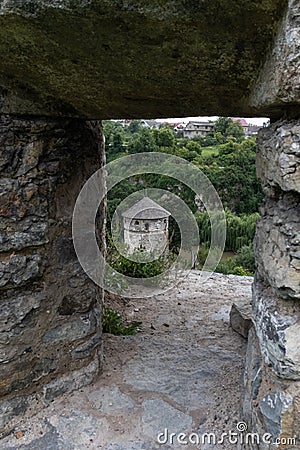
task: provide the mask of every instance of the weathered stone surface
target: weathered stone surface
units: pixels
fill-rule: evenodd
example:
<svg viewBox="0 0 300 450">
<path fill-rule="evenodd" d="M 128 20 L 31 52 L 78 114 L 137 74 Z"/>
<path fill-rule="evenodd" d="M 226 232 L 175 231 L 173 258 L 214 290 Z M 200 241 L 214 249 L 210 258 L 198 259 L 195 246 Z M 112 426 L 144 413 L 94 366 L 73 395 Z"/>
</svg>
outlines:
<svg viewBox="0 0 300 450">
<path fill-rule="evenodd" d="M 220 360 L 224 364 L 231 362 L 237 362 L 241 357 L 233 352 L 223 350 L 216 345 L 212 345 L 208 348 L 201 349 L 194 347 L 190 349 L 188 361 L 185 355 L 185 348 L 180 340 L 171 343 L 163 340 L 153 338 L 152 340 L 143 342 L 142 354 L 136 362 L 133 358 L 128 365 L 125 376 L 126 382 L 140 389 L 152 389 L 167 395 L 172 395 L 173 399 L 184 407 L 191 409 L 197 409 L 200 405 L 204 408 L 210 406 L 213 399 L 208 395 L 203 395 L 204 392 L 208 393 L 211 388 L 211 383 L 219 379 L 221 368 Z M 153 377 L 152 369 L 158 359 L 161 365 L 159 372 Z M 186 391 L 176 388 L 184 383 L 188 390 Z M 199 360 L 206 362 L 203 366 L 199 364 Z M 215 358 L 217 354 L 219 359 L 217 365 Z M 194 370 L 191 369 L 191 361 L 194 361 L 192 365 Z"/>
<path fill-rule="evenodd" d="M 4 401 L 0 401 L 0 438 L 5 434 L 7 426 L 10 425 L 12 429 L 16 416 L 20 416 L 24 415 L 27 410 L 31 407 L 35 407 L 37 404 L 37 400 L 36 395 L 32 394 L 33 395 L 24 395 L 19 397 L 17 396 L 12 399 Z"/>
<path fill-rule="evenodd" d="M 101 357 L 96 354 L 95 358 L 86 366 L 78 370 L 75 370 L 69 374 L 52 380 L 52 381 L 44 386 L 41 391 L 41 395 L 45 402 L 47 403 L 59 396 L 67 392 L 71 392 L 89 384 L 93 381 L 98 374 L 100 365 Z"/>
<path fill-rule="evenodd" d="M 124 414 L 130 414 L 130 410 L 134 408 L 135 404 L 131 398 L 127 395 L 123 394 L 117 386 L 112 387 L 114 388 L 104 388 L 92 391 L 90 395 L 88 395 L 89 400 L 91 403 L 93 408 L 99 410 L 102 414 L 106 414 L 116 416 Z"/>
<path fill-rule="evenodd" d="M 106 450 L 155 450 L 159 449 L 159 445 L 155 445 L 152 441 L 147 442 L 139 441 L 127 441 L 129 442 L 119 443 L 114 443 L 109 445 Z M 167 449 L 171 448 L 167 446 L 166 449 Z"/>
<path fill-rule="evenodd" d="M 131 2 L 65 0 L 61 1 L 37 0 L 8 0 L 0 3 L 0 48 L 1 70 L 0 82 L 1 92 L 0 111 L 8 113 L 97 118 L 128 117 L 175 117 L 199 115 L 255 115 L 259 110 L 250 106 L 248 98 L 252 82 L 264 61 L 285 11 L 287 0 L 247 1 L 215 1 L 187 2 L 183 0 L 168 0 L 163 2 L 156 0 L 135 0 Z M 31 167 L 31 158 L 26 158 L 26 167 Z"/>
<path fill-rule="evenodd" d="M 300 295 L 300 171 L 300 135 L 299 120 L 282 120 L 261 131 L 258 138 L 257 171 L 266 196 L 262 209 L 262 216 L 258 223 L 254 245 L 257 265 L 257 271 L 253 285 L 253 326 L 249 335 L 245 380 L 246 390 L 243 411 L 249 425 L 248 430 L 257 432 L 260 436 L 269 432 L 274 440 L 283 438 L 282 447 L 292 449 L 299 444 L 300 415 L 299 411 L 300 381 L 300 307 L 299 303 Z M 299 54 L 299 43 L 297 37 L 299 29 L 299 4 L 291 0 L 289 4 L 288 18 L 282 30 L 286 35 L 286 39 L 279 42 L 278 53 L 273 55 L 278 66 L 265 75 L 264 92 L 260 92 L 263 102 L 267 103 L 277 102 L 278 107 L 284 102 L 296 97 L 299 86 L 292 85 L 300 75 L 298 70 L 290 72 L 288 67 L 298 65 Z M 275 445 L 260 442 L 260 445 L 250 445 L 250 450 L 271 450 Z M 249 450 L 247 445 L 242 448 Z M 296 437 L 296 442 L 290 441 Z"/>
<path fill-rule="evenodd" d="M 244 376 L 245 396 L 244 396 L 242 412 L 243 410 L 243 416 L 249 423 L 251 420 L 251 416 L 252 402 L 256 400 L 258 396 L 260 387 L 262 382 L 262 358 L 258 340 L 256 334 L 255 329 L 253 326 L 249 331 L 248 337 L 248 341 L 246 357 L 246 362 Z"/>
<path fill-rule="evenodd" d="M 12 254 L 5 260 L 0 261 L 0 287 L 12 285 L 13 286 L 20 286 L 26 284 L 26 282 L 31 281 L 42 276 L 43 270 L 42 263 L 42 259 L 39 254 L 33 254 L 29 256 L 20 256 Z"/>
<path fill-rule="evenodd" d="M 50 343 L 66 343 L 81 339 L 92 334 L 92 333 L 96 331 L 97 321 L 92 311 L 90 314 L 82 316 L 72 319 L 70 319 L 65 323 L 54 328 L 50 330 L 45 333 L 42 339 L 43 343 L 49 344 Z"/>
<path fill-rule="evenodd" d="M 178 434 L 178 431 L 187 432 L 191 428 L 192 422 L 192 417 L 189 415 L 182 412 L 160 399 L 152 399 L 144 401 L 143 406 L 145 411 L 142 418 L 143 428 L 143 432 L 147 435 L 153 438 L 157 438 L 160 433 L 164 433 L 165 429 L 167 429 L 169 433 L 174 433 Z"/>
<path fill-rule="evenodd" d="M 264 419 L 265 428 L 274 438 L 278 438 L 281 434 L 282 422 L 282 417 L 288 413 L 291 414 L 290 410 L 292 409 L 293 404 L 293 400 L 291 396 L 279 390 L 277 390 L 265 396 L 260 400 L 259 407 L 261 413 Z"/>
<path fill-rule="evenodd" d="M 104 450 L 174 450 L 198 448 L 209 450 L 233 450 L 233 444 L 227 441 L 219 445 L 185 445 L 177 443 L 182 432 L 199 434 L 213 432 L 219 437 L 223 431 L 236 430 L 236 422 L 240 419 L 239 409 L 241 390 L 240 381 L 243 369 L 243 363 L 246 341 L 228 326 L 230 305 L 241 297 L 251 298 L 251 278 L 215 274 L 204 283 L 199 283 L 200 271 L 190 271 L 179 287 L 158 296 L 126 300 L 122 316 L 126 321 L 143 320 L 141 331 L 135 336 L 122 336 L 104 335 L 104 358 L 103 373 L 88 386 L 56 398 L 33 418 L 26 414 L 13 433 L 0 441 L 0 447 L 5 449 L 44 450 L 59 443 L 58 450 L 99 450 L 99 446 Z M 169 428 L 168 444 L 158 444 L 156 433 L 163 432 L 165 426 Z M 25 435 L 20 439 L 15 439 L 15 432 L 21 430 Z M 178 434 L 174 438 L 170 435 L 173 431 Z M 225 307 L 229 310 L 225 318 Z"/>
<path fill-rule="evenodd" d="M 300 309 L 299 301 L 289 300 L 283 299 L 275 295 L 270 288 L 263 283 L 263 281 L 256 278 L 253 290 L 253 318 L 262 353 L 267 364 L 271 365 L 278 377 L 300 380 L 300 343 L 299 339 Z"/>
<path fill-rule="evenodd" d="M 104 160 L 100 124 L 75 120 L 23 120 L 1 116 L 0 121 L 0 164 L 1 170 L 0 193 L 0 360 L 2 364 L 0 375 L 1 394 L 0 403 L 7 405 L 9 415 L 5 414 L 5 430 L 12 426 L 12 417 L 21 415 L 27 404 L 26 398 L 34 392 L 39 396 L 41 387 L 47 385 L 43 396 L 47 399 L 90 382 L 98 372 L 101 364 L 101 328 L 100 324 L 102 293 L 90 280 L 80 267 L 72 244 L 71 223 L 73 206 L 82 185 Z M 24 408 L 8 407 L 16 396 Z"/>
<path fill-rule="evenodd" d="M 264 279 L 268 280 L 269 284 L 278 291 L 280 295 L 289 298 L 300 298 L 300 269 L 299 265 L 300 249 L 300 232 L 299 228 L 300 212 L 300 198 L 298 194 L 287 193 L 279 196 L 279 198 L 266 198 L 262 210 L 262 215 L 258 222 L 254 246 L 258 271 Z"/>
<path fill-rule="evenodd" d="M 299 24 L 300 6 L 298 0 L 289 0 L 285 18 L 280 28 L 274 45 L 257 81 L 254 85 L 250 103 L 261 111 L 268 112 L 269 115 L 275 114 L 282 117 L 281 111 L 285 110 L 291 113 L 299 112 L 300 98 L 300 74 L 299 70 L 300 58 L 300 29 Z"/>
<path fill-rule="evenodd" d="M 300 192 L 300 125 L 299 121 L 284 121 L 275 124 L 267 128 L 260 130 L 258 138 L 259 151 L 257 154 L 257 174 L 261 181 L 263 187 L 267 194 L 271 189 L 280 187 L 284 191 L 293 191 Z"/>
<path fill-rule="evenodd" d="M 299 425 L 299 406 L 300 386 L 299 382 L 287 381 L 276 377 L 264 363 L 260 351 L 260 345 L 256 336 L 255 329 L 253 326 L 249 332 L 248 347 L 246 360 L 245 383 L 245 395 L 243 405 L 243 417 L 248 424 L 248 433 L 257 433 L 260 437 L 260 444 L 251 441 L 237 448 L 248 450 L 270 450 L 274 448 L 274 444 L 277 439 L 286 439 L 286 444 L 281 448 L 293 449 L 297 447 L 300 438 Z M 271 442 L 263 442 L 262 436 L 271 435 L 267 439 Z"/>
<path fill-rule="evenodd" d="M 252 309 L 251 305 L 249 301 L 244 300 L 233 304 L 230 311 L 230 324 L 234 331 L 238 332 L 240 334 L 245 338 L 247 338 L 249 330 L 252 325 Z"/>
</svg>

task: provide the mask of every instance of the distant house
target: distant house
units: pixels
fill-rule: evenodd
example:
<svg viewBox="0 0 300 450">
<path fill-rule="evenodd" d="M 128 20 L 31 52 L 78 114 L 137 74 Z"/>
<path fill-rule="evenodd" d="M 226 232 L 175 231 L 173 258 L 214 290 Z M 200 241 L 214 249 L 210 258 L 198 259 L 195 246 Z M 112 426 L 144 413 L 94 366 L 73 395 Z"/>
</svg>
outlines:
<svg viewBox="0 0 300 450">
<path fill-rule="evenodd" d="M 191 139 L 197 136 L 205 136 L 214 129 L 214 124 L 210 122 L 206 122 L 190 121 L 183 130 L 183 137 Z"/>
<path fill-rule="evenodd" d="M 246 136 L 248 132 L 248 129 L 249 125 L 245 119 L 244 118 L 232 117 L 231 118 L 234 122 L 238 122 L 243 128 L 245 135 Z"/>
<path fill-rule="evenodd" d="M 259 133 L 258 132 L 262 127 L 255 125 L 253 125 L 249 124 L 247 133 L 246 134 L 246 138 L 248 138 L 252 136 L 255 136 Z"/>
<path fill-rule="evenodd" d="M 158 121 L 154 120 L 146 119 L 148 120 L 142 119 L 141 121 L 141 125 L 146 128 L 158 128 L 160 127 L 160 123 Z"/>
</svg>

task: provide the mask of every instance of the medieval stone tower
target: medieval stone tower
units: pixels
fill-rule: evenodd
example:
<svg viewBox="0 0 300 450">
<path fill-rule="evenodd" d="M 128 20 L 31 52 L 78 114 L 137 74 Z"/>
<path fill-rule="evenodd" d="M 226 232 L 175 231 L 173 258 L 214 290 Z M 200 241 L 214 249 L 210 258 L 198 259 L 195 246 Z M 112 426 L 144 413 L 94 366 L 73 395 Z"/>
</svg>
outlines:
<svg viewBox="0 0 300 450">
<path fill-rule="evenodd" d="M 130 254 L 140 250 L 147 252 L 155 257 L 166 253 L 168 246 L 168 219 L 170 213 L 148 197 L 144 197 L 130 208 L 122 214 L 123 218 L 124 236 L 124 242 L 128 247 L 128 253 Z"/>
</svg>

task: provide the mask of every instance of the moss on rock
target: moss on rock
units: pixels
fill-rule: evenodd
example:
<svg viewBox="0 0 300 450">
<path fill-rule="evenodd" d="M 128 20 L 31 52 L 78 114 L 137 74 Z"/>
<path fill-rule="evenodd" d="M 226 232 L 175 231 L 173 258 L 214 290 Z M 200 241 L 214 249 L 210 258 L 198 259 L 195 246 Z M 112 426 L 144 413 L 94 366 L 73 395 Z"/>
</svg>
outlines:
<svg viewBox="0 0 300 450">
<path fill-rule="evenodd" d="M 0 7 L 0 54 L 1 64 L 0 85 L 2 89 L 2 112 L 25 114 L 37 114 L 75 116 L 92 118 L 181 116 L 201 113 L 227 115 L 239 113 L 244 115 L 256 113 L 248 105 L 247 100 L 251 84 L 256 77 L 282 17 L 286 1 L 279 0 L 255 1 L 238 0 L 192 1 L 181 0 L 155 1 L 146 0 L 124 1 L 109 0 L 101 1 L 58 0 L 54 2 L 45 0 L 18 1 L 11 0 Z"/>
</svg>

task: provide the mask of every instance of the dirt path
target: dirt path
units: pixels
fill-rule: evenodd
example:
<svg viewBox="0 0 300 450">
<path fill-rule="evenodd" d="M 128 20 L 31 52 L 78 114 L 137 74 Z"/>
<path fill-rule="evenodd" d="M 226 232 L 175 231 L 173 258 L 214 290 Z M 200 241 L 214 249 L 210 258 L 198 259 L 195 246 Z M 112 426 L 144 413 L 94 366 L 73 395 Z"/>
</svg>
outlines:
<svg viewBox="0 0 300 450">
<path fill-rule="evenodd" d="M 236 445 L 225 442 L 220 445 L 206 442 L 200 445 L 191 444 L 180 444 L 178 440 L 197 442 L 202 439 L 204 433 L 214 433 L 218 441 L 221 437 L 222 432 L 236 431 L 236 424 L 241 420 L 240 411 L 242 380 L 246 341 L 229 327 L 229 311 L 232 303 L 241 298 L 251 298 L 251 278 L 220 275 L 216 274 L 205 285 L 198 285 L 199 273 L 193 270 L 182 285 L 175 290 L 152 298 L 133 300 L 116 304 L 128 321 L 142 321 L 141 331 L 135 336 L 121 337 L 109 335 L 104 335 L 104 372 L 94 384 L 55 401 L 39 415 L 21 423 L 18 429 L 24 433 L 22 438 L 16 439 L 15 434 L 0 442 L 0 449 L 63 450 L 101 449 L 106 450 L 202 449 L 235 449 Z M 177 434 L 172 440 L 171 433 Z"/>
</svg>

